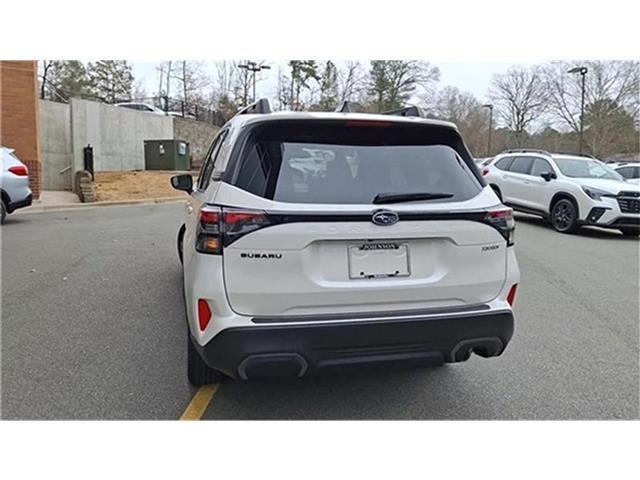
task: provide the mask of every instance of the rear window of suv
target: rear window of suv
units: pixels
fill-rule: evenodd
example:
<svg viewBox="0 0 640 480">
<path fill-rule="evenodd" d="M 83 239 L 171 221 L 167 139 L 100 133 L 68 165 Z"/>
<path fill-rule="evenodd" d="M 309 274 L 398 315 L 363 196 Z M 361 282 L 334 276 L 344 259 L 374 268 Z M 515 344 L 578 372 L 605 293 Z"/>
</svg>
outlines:
<svg viewBox="0 0 640 480">
<path fill-rule="evenodd" d="M 435 199 L 428 202 L 467 200 L 478 194 L 483 187 L 462 157 L 468 156 L 458 134 L 450 128 L 385 122 L 306 122 L 293 123 L 267 122 L 252 132 L 240 158 L 240 163 L 233 183 L 238 187 L 262 197 L 282 202 L 340 204 L 369 204 L 380 193 L 444 193 L 452 196 L 445 199 Z"/>
</svg>

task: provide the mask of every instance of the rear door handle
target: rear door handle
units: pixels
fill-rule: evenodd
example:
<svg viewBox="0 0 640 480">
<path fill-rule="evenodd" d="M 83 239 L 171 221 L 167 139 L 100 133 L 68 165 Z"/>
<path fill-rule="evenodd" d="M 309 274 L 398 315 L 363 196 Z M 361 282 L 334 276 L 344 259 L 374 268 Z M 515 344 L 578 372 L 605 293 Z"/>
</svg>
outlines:
<svg viewBox="0 0 640 480">
<path fill-rule="evenodd" d="M 193 208 L 191 205 L 187 205 L 186 210 L 187 210 L 187 214 L 189 215 L 193 214 L 194 209 Z"/>
</svg>

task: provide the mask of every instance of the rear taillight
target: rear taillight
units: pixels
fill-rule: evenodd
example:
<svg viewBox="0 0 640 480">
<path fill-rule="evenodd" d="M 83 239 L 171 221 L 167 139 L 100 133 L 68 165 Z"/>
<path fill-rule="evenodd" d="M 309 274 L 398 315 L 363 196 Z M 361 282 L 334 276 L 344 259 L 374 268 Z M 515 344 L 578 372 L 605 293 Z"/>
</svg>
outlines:
<svg viewBox="0 0 640 480">
<path fill-rule="evenodd" d="M 200 209 L 196 241 L 196 250 L 201 253 L 214 254 L 221 254 L 223 247 L 227 246 L 244 235 L 271 224 L 265 212 L 261 211 L 229 208 L 223 208 L 215 206 L 205 206 Z"/>
<path fill-rule="evenodd" d="M 271 223 L 265 212 L 261 211 L 224 208 L 223 213 L 224 237 L 224 245 L 227 246 L 242 236 L 266 226 Z"/>
<path fill-rule="evenodd" d="M 507 241 L 507 246 L 510 246 L 514 244 L 514 240 L 515 222 L 513 216 L 513 212 L 511 208 L 503 208 L 501 209 L 488 211 L 485 216 L 484 222 L 493 227 L 496 228 Z"/>
<path fill-rule="evenodd" d="M 18 176 L 28 176 L 28 170 L 26 166 L 22 165 L 16 165 L 8 168 L 8 171 Z"/>
<path fill-rule="evenodd" d="M 518 284 L 514 284 L 509 291 L 507 297 L 507 301 L 511 307 L 512 306 L 513 306 L 515 300 L 517 288 Z"/>
<path fill-rule="evenodd" d="M 220 254 L 222 251 L 222 210 L 220 207 L 208 206 L 203 206 L 199 213 L 199 218 L 196 235 L 196 251 L 209 254 Z"/>
<path fill-rule="evenodd" d="M 481 172 L 483 177 L 484 176 L 485 176 L 489 174 L 489 169 L 487 167 L 483 167 Z"/>
</svg>

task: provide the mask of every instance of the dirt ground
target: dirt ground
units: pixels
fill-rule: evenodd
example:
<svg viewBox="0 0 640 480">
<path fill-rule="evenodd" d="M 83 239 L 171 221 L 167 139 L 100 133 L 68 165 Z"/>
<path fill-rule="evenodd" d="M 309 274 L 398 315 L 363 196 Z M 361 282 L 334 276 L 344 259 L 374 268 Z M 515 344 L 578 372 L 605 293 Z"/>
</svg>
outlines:
<svg viewBox="0 0 640 480">
<path fill-rule="evenodd" d="M 165 197 L 178 197 L 185 196 L 186 193 L 174 190 L 170 184 L 170 178 L 174 175 L 185 172 L 162 171 L 116 171 L 112 172 L 97 172 L 95 175 L 95 182 L 97 197 L 97 201 L 124 200 L 149 199 Z"/>
</svg>

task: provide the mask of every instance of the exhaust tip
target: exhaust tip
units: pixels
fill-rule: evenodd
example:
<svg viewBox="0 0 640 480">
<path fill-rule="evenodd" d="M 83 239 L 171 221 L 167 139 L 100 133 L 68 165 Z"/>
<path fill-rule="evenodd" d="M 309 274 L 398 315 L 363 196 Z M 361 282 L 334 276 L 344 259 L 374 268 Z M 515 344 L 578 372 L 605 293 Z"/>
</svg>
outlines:
<svg viewBox="0 0 640 480">
<path fill-rule="evenodd" d="M 500 355 L 504 349 L 504 345 L 500 338 L 496 337 L 485 337 L 483 338 L 467 339 L 460 342 L 452 349 L 450 357 L 452 362 L 459 362 L 468 360 L 473 352 L 474 353 L 485 358 L 496 356 Z"/>
<path fill-rule="evenodd" d="M 296 353 L 280 353 L 278 354 L 258 354 L 249 356 L 242 361 L 238 367 L 238 375 L 240 379 L 245 380 L 256 378 L 289 377 L 295 377 L 300 378 L 305 374 L 308 368 L 308 363 L 302 356 Z"/>
</svg>

